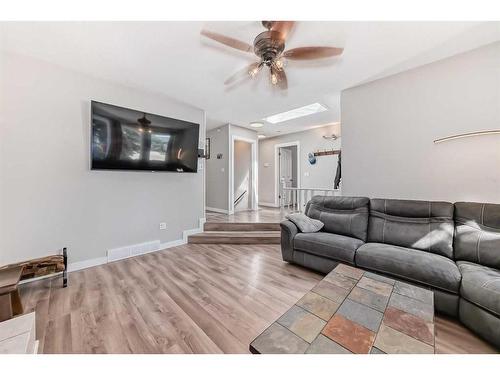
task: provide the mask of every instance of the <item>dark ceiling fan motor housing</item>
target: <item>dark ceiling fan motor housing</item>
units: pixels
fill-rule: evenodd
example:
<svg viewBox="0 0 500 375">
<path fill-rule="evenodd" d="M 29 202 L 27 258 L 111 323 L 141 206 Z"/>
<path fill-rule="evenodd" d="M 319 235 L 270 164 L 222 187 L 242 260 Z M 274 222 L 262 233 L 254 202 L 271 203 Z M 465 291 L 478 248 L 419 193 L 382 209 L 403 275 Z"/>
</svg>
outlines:
<svg viewBox="0 0 500 375">
<path fill-rule="evenodd" d="M 285 44 L 284 39 L 281 33 L 276 31 L 266 31 L 261 33 L 255 38 L 254 43 L 254 50 L 255 54 L 261 58 L 264 63 L 268 66 L 271 64 L 274 59 L 281 55 L 285 48 Z"/>
</svg>

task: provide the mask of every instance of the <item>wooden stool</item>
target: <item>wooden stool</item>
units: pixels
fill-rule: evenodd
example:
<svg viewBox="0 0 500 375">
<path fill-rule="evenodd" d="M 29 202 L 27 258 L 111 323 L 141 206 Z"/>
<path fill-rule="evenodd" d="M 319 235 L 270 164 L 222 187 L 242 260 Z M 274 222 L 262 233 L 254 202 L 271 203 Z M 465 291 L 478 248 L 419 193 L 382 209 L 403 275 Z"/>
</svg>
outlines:
<svg viewBox="0 0 500 375">
<path fill-rule="evenodd" d="M 16 267 L 8 268 L 0 270 L 0 322 L 6 320 L 10 319 L 15 315 L 23 314 L 23 308 L 18 289 L 18 285 L 23 271 L 23 266 L 18 266 Z"/>
</svg>

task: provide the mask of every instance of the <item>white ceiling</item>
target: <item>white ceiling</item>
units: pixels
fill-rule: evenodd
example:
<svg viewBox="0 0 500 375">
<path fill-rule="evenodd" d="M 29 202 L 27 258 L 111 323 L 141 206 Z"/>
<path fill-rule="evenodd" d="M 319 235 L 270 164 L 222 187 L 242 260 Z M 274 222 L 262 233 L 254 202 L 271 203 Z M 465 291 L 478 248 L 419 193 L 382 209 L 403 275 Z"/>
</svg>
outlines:
<svg viewBox="0 0 500 375">
<path fill-rule="evenodd" d="M 326 105 L 329 111 L 275 125 L 267 124 L 258 131 L 269 136 L 303 130 L 309 127 L 340 121 L 340 90 L 500 40 L 500 22 L 494 22 L 298 22 L 288 41 L 287 48 L 310 45 L 329 45 L 345 48 L 343 55 L 335 59 L 310 62 L 289 62 L 286 68 L 289 84 L 288 92 L 281 92 L 271 88 L 266 76 L 261 74 L 259 78 L 228 89 L 222 84 L 227 77 L 256 59 L 254 55 L 234 50 L 200 36 L 200 29 L 205 28 L 251 43 L 256 35 L 264 30 L 259 21 L 235 22 L 87 22 L 1 23 L 2 49 L 41 59 L 100 78 L 130 86 L 163 93 L 207 111 L 207 128 L 214 128 L 228 122 L 243 126 L 273 114 L 316 102 Z"/>
</svg>

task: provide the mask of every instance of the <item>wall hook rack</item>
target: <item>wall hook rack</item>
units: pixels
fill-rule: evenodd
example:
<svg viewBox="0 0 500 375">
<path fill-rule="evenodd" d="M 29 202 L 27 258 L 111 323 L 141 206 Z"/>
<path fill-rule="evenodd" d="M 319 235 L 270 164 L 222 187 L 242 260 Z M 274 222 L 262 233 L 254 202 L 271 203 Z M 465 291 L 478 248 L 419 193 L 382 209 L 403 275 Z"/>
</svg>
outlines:
<svg viewBox="0 0 500 375">
<path fill-rule="evenodd" d="M 333 150 L 333 149 L 331 150 L 317 151 L 312 154 L 316 157 L 321 156 L 337 155 L 340 154 L 340 150 Z"/>
</svg>

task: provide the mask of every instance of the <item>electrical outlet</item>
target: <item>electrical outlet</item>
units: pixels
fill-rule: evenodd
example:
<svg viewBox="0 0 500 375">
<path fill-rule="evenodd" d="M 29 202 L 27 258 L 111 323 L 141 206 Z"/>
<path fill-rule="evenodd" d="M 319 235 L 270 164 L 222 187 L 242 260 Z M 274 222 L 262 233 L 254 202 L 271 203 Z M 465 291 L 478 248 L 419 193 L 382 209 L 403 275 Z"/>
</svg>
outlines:
<svg viewBox="0 0 500 375">
<path fill-rule="evenodd" d="M 159 229 L 161 230 L 165 230 L 166 228 L 166 223 L 163 222 L 159 224 Z"/>
</svg>

